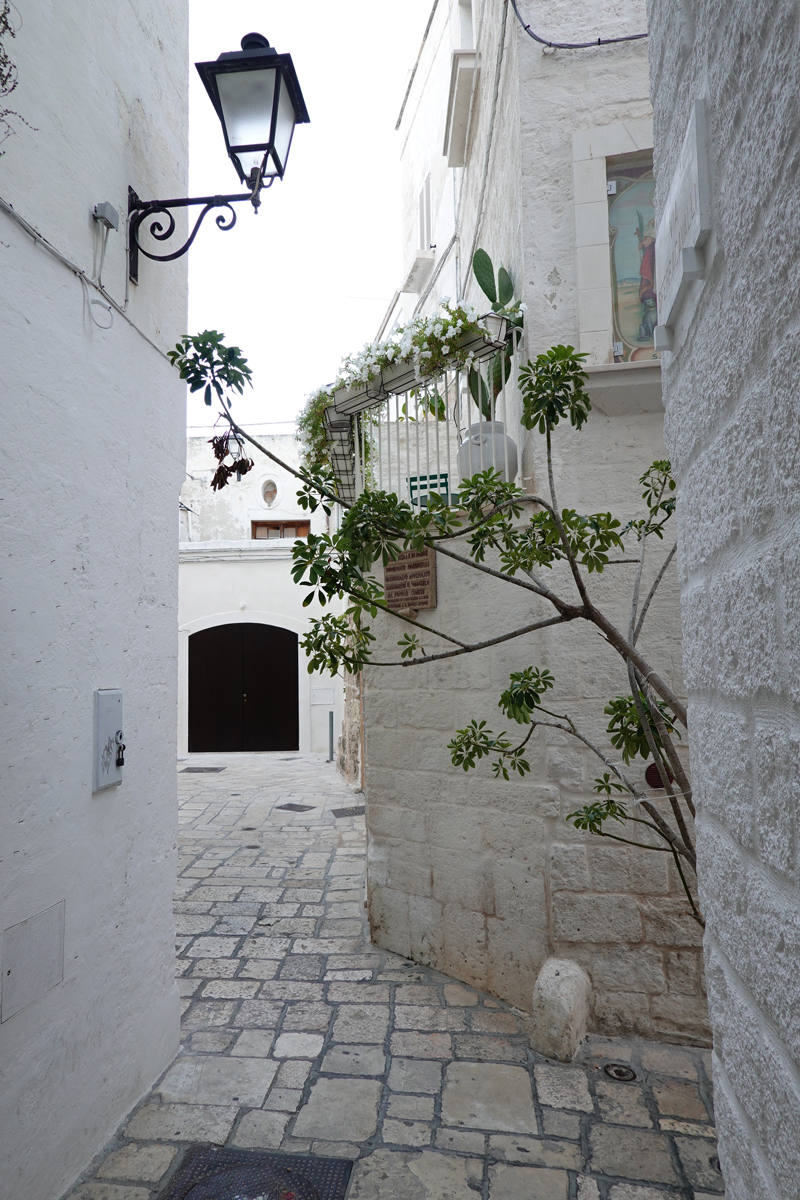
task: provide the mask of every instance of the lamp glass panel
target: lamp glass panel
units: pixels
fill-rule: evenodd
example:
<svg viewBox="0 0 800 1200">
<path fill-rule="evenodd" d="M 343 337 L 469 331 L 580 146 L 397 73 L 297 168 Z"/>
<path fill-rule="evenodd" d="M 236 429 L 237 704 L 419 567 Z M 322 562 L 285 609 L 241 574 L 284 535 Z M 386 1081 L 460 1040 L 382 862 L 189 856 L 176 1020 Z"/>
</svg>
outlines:
<svg viewBox="0 0 800 1200">
<path fill-rule="evenodd" d="M 295 111 L 285 82 L 282 78 L 280 88 L 274 142 L 274 148 L 281 165 L 281 169 L 285 169 L 286 162 L 296 119 Z"/>
<path fill-rule="evenodd" d="M 217 76 L 217 86 L 229 144 L 234 151 L 243 146 L 260 146 L 262 158 L 270 140 L 272 113 L 277 73 L 274 68 L 248 71 L 220 72 Z M 250 155 L 239 155 L 241 161 Z"/>
<path fill-rule="evenodd" d="M 241 165 L 243 175 L 248 182 L 253 169 L 260 170 L 262 165 L 264 155 L 263 151 L 257 152 L 249 151 L 235 153 L 235 157 Z M 270 155 L 267 159 L 266 165 L 262 173 L 263 177 L 277 174 L 277 170 Z"/>
</svg>

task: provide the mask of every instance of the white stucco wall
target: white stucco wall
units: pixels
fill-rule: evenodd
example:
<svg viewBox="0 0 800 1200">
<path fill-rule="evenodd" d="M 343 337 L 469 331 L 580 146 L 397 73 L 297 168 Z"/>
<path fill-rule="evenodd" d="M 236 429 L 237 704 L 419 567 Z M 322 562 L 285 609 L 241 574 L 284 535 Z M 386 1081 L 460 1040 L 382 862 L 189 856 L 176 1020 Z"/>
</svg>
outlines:
<svg viewBox="0 0 800 1200">
<path fill-rule="evenodd" d="M 297 504 L 298 480 L 251 446 L 246 451 L 256 464 L 248 474 L 215 493 L 209 487 L 216 465 L 206 434 L 192 434 L 187 442 L 187 474 L 182 490 L 179 605 L 178 755 L 188 754 L 188 700 L 189 636 L 203 629 L 222 624 L 248 622 L 268 624 L 291 630 L 300 638 L 310 629 L 311 619 L 324 613 L 317 602 L 303 609 L 304 591 L 291 578 L 293 539 L 252 540 L 252 521 L 311 521 L 312 531 L 318 534 L 326 530 L 326 516 L 321 509 L 309 517 Z M 341 731 L 343 711 L 343 686 L 340 678 L 307 670 L 307 658 L 300 646 L 298 650 L 299 716 L 299 751 L 328 753 L 330 705 L 314 703 L 314 689 L 334 688 L 334 735 L 336 748 Z M 294 432 L 276 433 L 253 426 L 252 435 L 291 467 L 299 466 L 299 446 Z M 276 499 L 268 505 L 261 490 L 266 479 L 278 485 Z"/>
<path fill-rule="evenodd" d="M 797 602 L 798 436 L 797 245 L 800 223 L 796 170 L 800 124 L 800 40 L 795 3 L 764 0 L 674 4 L 650 4 L 658 200 L 663 206 L 694 99 L 707 100 L 713 229 L 706 251 L 707 279 L 693 284 L 675 324 L 674 351 L 665 356 L 666 437 L 679 480 L 679 555 L 692 760 L 698 807 L 698 841 L 701 893 L 708 923 L 705 936 L 719 1149 L 729 1200 L 794 1200 L 798 1195 L 800 1107 L 800 876 L 798 872 L 798 631 Z"/>
<path fill-rule="evenodd" d="M 177 1051 L 179 1004 L 174 978 L 171 894 L 174 882 L 177 559 L 175 508 L 184 467 L 184 386 L 162 355 L 119 314 L 107 332 L 91 323 L 80 281 L 0 211 L 0 396 L 5 434 L 16 447 L 6 461 L 3 495 L 2 672 L 3 803 L 0 807 L 0 929 L 4 932 L 3 982 L 14 964 L 12 927 L 54 906 L 64 905 L 63 979 L 41 995 L 34 985 L 39 971 L 58 973 L 60 947 L 30 938 L 19 973 L 35 998 L 0 1024 L 0 1197 L 55 1200 L 88 1163 Z M 78 0 L 68 5 L 25 5 L 22 27 L 9 47 L 20 74 L 13 106 L 30 122 L 2 145 L 0 196 L 90 276 L 95 268 L 99 234 L 90 218 L 94 203 L 109 199 L 124 217 L 129 182 L 142 194 L 186 194 L 187 12 L 183 0 L 145 0 L 133 7 Z M 127 309 L 131 322 L 165 349 L 185 330 L 186 263 L 165 266 L 146 265 Z M 122 786 L 92 795 L 93 690 L 122 688 L 126 758 Z M 110 234 L 103 278 L 115 299 L 125 302 L 124 231 Z"/>
<path fill-rule="evenodd" d="M 365 671 L 364 704 L 370 907 L 373 935 L 379 943 L 438 967 L 527 1008 L 541 961 L 552 952 L 579 961 L 593 978 L 593 1025 L 609 1034 L 636 1033 L 673 1040 L 708 1041 L 698 928 L 688 917 L 677 877 L 661 855 L 623 848 L 574 832 L 564 817 L 593 798 L 590 788 L 599 766 L 590 754 L 541 729 L 531 744 L 532 775 L 521 781 L 495 781 L 486 762 L 468 776 L 451 765 L 446 746 L 454 731 L 474 717 L 497 731 L 509 727 L 496 705 L 510 672 L 529 664 L 550 668 L 558 680 L 553 708 L 570 713 L 591 738 L 604 744 L 607 700 L 630 691 L 624 663 L 588 629 L 573 627 L 526 637 L 448 664 Z M 623 521 L 642 514 L 638 478 L 654 459 L 664 456 L 658 363 L 611 365 L 611 325 L 605 342 L 581 318 L 580 293 L 596 281 L 581 266 L 581 203 L 597 203 L 596 193 L 575 192 L 587 164 L 614 154 L 646 144 L 650 119 L 647 49 L 642 44 L 545 55 L 523 32 L 505 0 L 487 0 L 474 6 L 481 73 L 474 100 L 466 169 L 446 169 L 441 152 L 452 49 L 458 47 L 457 5 L 438 4 L 400 126 L 407 253 L 415 245 L 417 192 L 429 170 L 432 183 L 433 239 L 439 253 L 453 236 L 455 193 L 460 236 L 422 308 L 430 312 L 441 296 L 461 294 L 486 306 L 471 275 L 471 251 L 480 245 L 508 269 L 526 309 L 525 358 L 560 342 L 588 350 L 595 410 L 582 434 L 560 426 L 553 441 L 559 503 L 582 512 L 613 510 Z M 419 617 L 427 624 L 475 641 L 549 614 L 521 594 L 438 557 L 438 608 Z M 559 40 L 644 29 L 644 4 L 603 3 L 578 14 L 573 5 L 521 5 L 524 16 Z M 642 645 L 675 689 L 682 691 L 677 579 L 670 573 L 648 618 Z M 589 584 L 601 606 L 627 625 L 634 567 L 621 566 Z M 509 430 L 522 450 L 519 481 L 528 492 L 547 488 L 542 439 L 515 426 Z M 397 630 L 382 620 L 379 650 L 396 652 Z M 655 551 L 645 573 L 652 579 L 662 559 Z"/>
</svg>

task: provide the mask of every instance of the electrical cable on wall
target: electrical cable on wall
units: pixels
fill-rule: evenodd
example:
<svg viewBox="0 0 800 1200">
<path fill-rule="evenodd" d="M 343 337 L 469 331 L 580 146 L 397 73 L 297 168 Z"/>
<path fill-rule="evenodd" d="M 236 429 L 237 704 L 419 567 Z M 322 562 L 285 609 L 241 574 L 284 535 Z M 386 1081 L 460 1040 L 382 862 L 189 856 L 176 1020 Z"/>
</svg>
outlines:
<svg viewBox="0 0 800 1200">
<path fill-rule="evenodd" d="M 106 304 L 99 301 L 92 302 L 119 314 L 162 358 L 167 358 L 166 352 L 153 341 L 131 318 L 125 310 L 128 302 L 126 280 L 126 299 L 124 307 L 112 298 L 95 277 L 88 276 L 86 272 L 55 247 L 14 209 L 12 204 L 0 197 L 0 211 L 4 212 L 19 225 L 39 245 L 76 275 L 84 288 L 84 295 L 88 296 L 88 288 L 92 287 L 99 292 Z M 102 328 L 111 328 L 98 323 L 89 309 L 92 320 Z M 100 268 L 102 271 L 102 258 Z"/>
<path fill-rule="evenodd" d="M 601 45 L 608 45 L 641 40 L 650 36 L 647 32 L 639 34 L 608 38 L 598 38 L 591 41 L 579 43 L 554 42 L 541 37 L 532 30 L 529 24 L 525 23 L 519 11 L 517 0 L 511 0 L 512 7 L 520 23 L 525 31 L 531 38 L 544 47 L 554 49 L 578 49 L 591 48 Z"/>
</svg>

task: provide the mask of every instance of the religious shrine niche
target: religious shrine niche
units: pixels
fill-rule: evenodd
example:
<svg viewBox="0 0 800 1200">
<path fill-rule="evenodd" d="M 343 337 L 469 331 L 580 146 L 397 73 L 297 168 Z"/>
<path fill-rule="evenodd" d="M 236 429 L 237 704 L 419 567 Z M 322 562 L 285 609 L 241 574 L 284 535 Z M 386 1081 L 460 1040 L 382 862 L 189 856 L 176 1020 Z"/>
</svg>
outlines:
<svg viewBox="0 0 800 1200">
<path fill-rule="evenodd" d="M 657 285 L 655 275 L 655 231 L 653 155 L 651 149 L 634 154 L 606 158 L 612 291 L 613 355 L 615 362 L 651 360 L 661 357 L 654 347 L 654 330 L 658 322 Z"/>
</svg>

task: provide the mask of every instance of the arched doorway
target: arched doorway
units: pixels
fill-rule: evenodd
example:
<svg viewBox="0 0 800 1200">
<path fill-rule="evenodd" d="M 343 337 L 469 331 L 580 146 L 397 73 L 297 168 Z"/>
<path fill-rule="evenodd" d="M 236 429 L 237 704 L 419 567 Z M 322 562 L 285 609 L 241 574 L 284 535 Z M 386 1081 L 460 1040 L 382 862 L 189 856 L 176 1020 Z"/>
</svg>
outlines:
<svg viewBox="0 0 800 1200">
<path fill-rule="evenodd" d="M 223 752 L 277 750 L 297 750 L 299 745 L 298 682 L 298 637 L 287 629 L 265 624 L 235 623 L 215 626 L 189 636 L 188 752 Z"/>
</svg>

